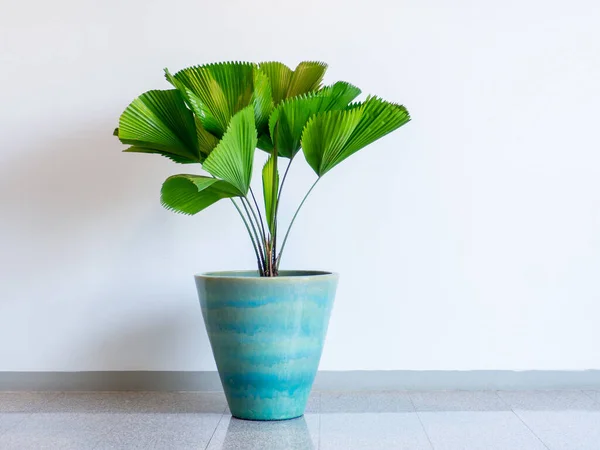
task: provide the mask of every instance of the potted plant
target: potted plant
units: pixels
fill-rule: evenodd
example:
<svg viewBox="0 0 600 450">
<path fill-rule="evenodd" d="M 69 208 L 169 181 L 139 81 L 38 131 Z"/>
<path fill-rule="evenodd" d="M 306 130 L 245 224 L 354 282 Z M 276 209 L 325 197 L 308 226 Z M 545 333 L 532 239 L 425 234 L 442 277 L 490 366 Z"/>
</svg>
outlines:
<svg viewBox="0 0 600 450">
<path fill-rule="evenodd" d="M 196 282 L 204 319 L 224 390 L 233 416 L 244 419 L 275 420 L 294 418 L 302 415 L 318 367 L 338 279 L 333 272 L 282 270 L 280 264 L 291 227 L 302 205 L 322 176 L 357 151 L 408 122 L 410 118 L 405 107 L 371 96 L 360 102 L 351 103 L 362 91 L 345 81 L 323 86 L 322 81 L 327 65 L 319 62 L 302 62 L 293 70 L 279 62 L 252 63 L 228 62 L 190 67 L 176 73 L 164 72 L 173 89 L 148 91 L 135 99 L 121 115 L 115 134 L 122 143 L 130 145 L 124 152 L 159 154 L 181 164 L 200 164 L 206 173 L 173 175 L 165 181 L 161 190 L 161 203 L 174 212 L 193 215 L 222 199 L 228 199 L 239 214 L 247 232 L 257 261 L 257 271 L 218 272 L 196 275 Z M 318 177 L 298 207 L 282 240 L 278 222 L 279 205 L 289 168 L 300 151 Z M 262 171 L 262 205 L 250 185 L 256 147 L 269 154 Z M 282 177 L 278 166 L 288 160 Z"/>
</svg>

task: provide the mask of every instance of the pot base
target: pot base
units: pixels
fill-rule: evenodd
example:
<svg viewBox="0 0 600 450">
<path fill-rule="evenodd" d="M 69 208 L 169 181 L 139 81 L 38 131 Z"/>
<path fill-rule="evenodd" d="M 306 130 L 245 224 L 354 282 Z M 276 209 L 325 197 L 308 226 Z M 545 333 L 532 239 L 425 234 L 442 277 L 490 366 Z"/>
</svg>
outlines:
<svg viewBox="0 0 600 450">
<path fill-rule="evenodd" d="M 302 418 L 305 415 L 303 414 L 299 416 L 286 418 L 278 419 L 264 418 L 266 419 L 241 417 L 234 415 L 231 416 L 235 418 L 237 418 L 235 419 L 254 422 L 267 422 L 265 421 L 281 422 L 298 419 Z"/>
<path fill-rule="evenodd" d="M 298 388 L 298 381 L 292 384 L 283 380 L 272 381 L 268 385 L 251 381 L 241 386 L 237 383 L 223 382 L 228 403 L 232 416 L 242 419 L 263 421 L 274 420 L 288 420 L 300 417 L 304 414 L 312 383 L 312 377 L 300 382 L 302 387 Z M 287 390 L 293 385 L 295 389 Z"/>
</svg>

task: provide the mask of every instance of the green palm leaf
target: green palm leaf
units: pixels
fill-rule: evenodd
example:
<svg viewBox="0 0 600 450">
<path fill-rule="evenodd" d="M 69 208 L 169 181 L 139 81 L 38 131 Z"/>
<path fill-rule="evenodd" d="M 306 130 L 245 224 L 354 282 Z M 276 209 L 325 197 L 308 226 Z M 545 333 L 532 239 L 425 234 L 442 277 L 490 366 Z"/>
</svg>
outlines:
<svg viewBox="0 0 600 450">
<path fill-rule="evenodd" d="M 253 106 L 248 106 L 237 113 L 231 120 L 228 128 L 217 146 L 204 161 L 203 168 L 214 176 L 226 181 L 233 185 L 245 196 L 248 192 L 252 175 L 253 159 L 257 141 L 257 134 Z"/>
<path fill-rule="evenodd" d="M 343 109 L 347 107 L 353 100 L 361 94 L 361 90 L 357 87 L 347 82 L 340 81 L 330 86 L 325 87 L 318 91 L 320 94 L 327 97 L 328 101 L 323 110 Z"/>
<path fill-rule="evenodd" d="M 293 73 L 291 69 L 281 62 L 264 62 L 259 64 L 259 70 L 267 76 L 271 85 L 272 99 L 275 105 L 279 104 L 283 99 L 287 98 L 287 92 Z"/>
<path fill-rule="evenodd" d="M 220 139 L 218 138 L 207 131 L 204 127 L 201 121 L 196 117 L 194 117 L 196 128 L 198 145 L 202 161 L 202 163 L 205 159 L 217 145 Z"/>
<path fill-rule="evenodd" d="M 272 112 L 269 122 L 269 128 L 271 137 L 277 149 L 278 156 L 292 158 L 300 148 L 300 140 L 302 131 L 308 120 L 311 116 L 320 111 L 323 104 L 323 98 L 314 94 L 312 95 L 302 95 L 289 100 L 285 100 Z"/>
<path fill-rule="evenodd" d="M 257 144 L 257 148 L 258 148 L 267 152 L 271 153 L 273 149 L 273 144 L 270 136 L 268 130 L 265 132 L 259 133 L 258 138 Z"/>
<path fill-rule="evenodd" d="M 252 101 L 255 111 L 256 126 L 258 133 L 258 138 L 257 147 L 263 150 L 270 152 L 273 148 L 269 134 L 269 117 L 273 109 L 274 105 L 271 85 L 268 76 L 262 71 L 255 69 L 254 76 L 254 91 Z"/>
<path fill-rule="evenodd" d="M 363 103 L 352 105 L 349 109 L 341 111 L 331 111 L 315 115 L 305 127 L 302 137 L 302 147 L 307 161 L 319 177 L 324 174 L 349 156 L 373 142 L 408 122 L 410 117 L 405 107 L 373 97 L 368 99 Z"/>
<path fill-rule="evenodd" d="M 330 168 L 327 163 L 335 159 L 336 155 L 343 151 L 344 146 L 351 136 L 361 117 L 362 110 L 359 108 L 348 110 L 342 110 L 330 111 L 316 115 L 310 119 L 304 130 L 302 138 L 302 146 L 305 157 L 308 163 L 320 177 Z"/>
<path fill-rule="evenodd" d="M 118 128 L 114 131 L 122 143 L 132 145 L 126 152 L 154 153 L 163 155 L 177 162 L 190 163 L 197 163 L 203 160 L 199 150 L 197 134 L 193 114 L 186 106 L 182 95 L 176 90 L 153 90 L 145 93 L 136 98 L 121 115 Z"/>
<path fill-rule="evenodd" d="M 263 190 L 265 209 L 268 227 L 272 235 L 275 233 L 275 216 L 277 201 L 277 196 L 279 185 L 279 174 L 277 170 L 276 158 L 271 155 L 268 159 L 263 168 L 262 174 Z"/>
<path fill-rule="evenodd" d="M 363 112 L 359 123 L 347 144 L 341 157 L 344 159 L 378 139 L 390 133 L 410 121 L 410 116 L 407 110 L 404 106 L 388 102 L 376 97 L 371 97 L 364 102 L 362 109 Z"/>
<path fill-rule="evenodd" d="M 255 65 L 251 63 L 237 62 L 226 62 L 192 67 L 184 69 L 171 76 L 166 70 L 167 79 L 184 94 L 190 107 L 202 122 L 206 130 L 219 137 L 223 135 L 231 119 L 236 113 L 250 104 L 252 100 L 254 91 L 254 73 Z"/>
<path fill-rule="evenodd" d="M 256 127 L 259 132 L 264 131 L 268 131 L 268 123 L 269 117 L 274 107 L 273 98 L 270 82 L 266 74 L 255 68 L 254 73 L 254 89 L 252 97 L 252 104 L 254 105 L 255 113 Z"/>
<path fill-rule="evenodd" d="M 334 85 L 315 92 L 294 97 L 281 102 L 271 115 L 269 121 L 269 128 L 273 141 L 277 146 L 278 156 L 293 158 L 300 148 L 302 132 L 309 119 L 315 114 L 333 109 L 346 107 L 361 91 L 350 83 L 339 82 Z"/>
<path fill-rule="evenodd" d="M 301 62 L 293 71 L 283 63 L 279 62 L 263 62 L 258 65 L 258 72 L 263 75 L 269 82 L 271 97 L 271 111 L 274 106 L 280 105 L 284 100 L 289 99 L 309 93 L 314 92 L 318 90 L 327 67 L 326 63 L 316 62 Z M 257 122 L 257 129 L 259 130 L 258 147 L 263 150 L 270 152 L 273 150 L 273 136 L 269 134 L 268 127 L 269 123 L 265 124 Z M 290 151 L 284 151 L 284 153 L 293 153 Z"/>
<path fill-rule="evenodd" d="M 195 214 L 211 205 L 221 199 L 242 195 L 236 188 L 227 182 L 213 178 L 204 176 L 183 174 L 169 177 L 163 184 L 161 191 L 161 202 L 165 208 L 177 212 L 191 215 Z"/>
<path fill-rule="evenodd" d="M 137 153 L 155 154 L 159 154 L 168 158 L 174 162 L 182 164 L 187 164 L 198 163 L 203 160 L 193 160 L 188 157 L 184 157 L 159 150 L 137 146 L 132 146 L 122 151 L 124 152 Z"/>
<path fill-rule="evenodd" d="M 317 90 L 320 86 L 328 65 L 322 62 L 314 62 L 310 61 L 299 63 L 292 75 L 287 89 L 286 98 L 290 98 L 309 92 Z"/>
<path fill-rule="evenodd" d="M 259 64 L 259 70 L 265 74 L 269 79 L 271 87 L 273 103 L 276 106 L 282 101 L 286 99 L 317 90 L 320 86 L 325 72 L 327 68 L 327 64 L 320 62 L 300 62 L 294 71 L 281 62 L 264 62 Z"/>
</svg>

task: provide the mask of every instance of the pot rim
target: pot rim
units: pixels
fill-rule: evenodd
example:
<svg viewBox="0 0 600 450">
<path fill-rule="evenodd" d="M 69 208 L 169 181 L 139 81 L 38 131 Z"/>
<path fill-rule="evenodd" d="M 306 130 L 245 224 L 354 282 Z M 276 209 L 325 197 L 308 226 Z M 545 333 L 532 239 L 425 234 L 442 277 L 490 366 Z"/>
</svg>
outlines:
<svg viewBox="0 0 600 450">
<path fill-rule="evenodd" d="M 214 271 L 196 274 L 193 276 L 197 279 L 212 279 L 227 280 L 259 282 L 269 282 L 299 280 L 304 281 L 314 279 L 319 279 L 331 277 L 334 278 L 339 278 L 339 274 L 335 272 L 316 270 L 281 270 L 279 276 L 275 277 L 261 277 L 257 270 L 235 270 L 231 271 Z"/>
</svg>

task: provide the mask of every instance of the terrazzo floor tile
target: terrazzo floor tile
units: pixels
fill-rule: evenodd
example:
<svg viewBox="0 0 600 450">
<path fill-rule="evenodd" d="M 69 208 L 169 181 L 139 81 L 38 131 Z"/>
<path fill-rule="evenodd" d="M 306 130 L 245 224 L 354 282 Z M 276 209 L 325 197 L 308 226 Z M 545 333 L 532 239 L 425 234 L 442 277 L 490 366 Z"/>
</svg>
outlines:
<svg viewBox="0 0 600 450">
<path fill-rule="evenodd" d="M 103 436 L 94 448 L 98 450 L 111 449 L 175 449 L 179 450 L 190 449 L 205 449 L 222 416 L 221 414 L 183 413 L 165 413 L 163 414 L 126 414 L 114 415 L 118 420 L 118 424 L 111 428 L 109 432 Z"/>
<path fill-rule="evenodd" d="M 113 413 L 140 412 L 149 401 L 147 393 L 123 392 L 61 392 L 54 399 L 45 406 L 44 411 L 60 413 L 62 412 L 75 413 Z"/>
<path fill-rule="evenodd" d="M 222 413 L 226 406 L 226 401 L 223 393 L 171 392 L 104 392 L 100 393 L 88 392 L 63 392 L 57 394 L 44 404 L 40 409 L 45 412 L 96 413 L 103 413 L 108 412 L 119 413 Z"/>
<path fill-rule="evenodd" d="M 600 404 L 600 390 L 587 390 L 583 392 L 596 402 L 596 403 Z"/>
<path fill-rule="evenodd" d="M 212 414 L 223 414 L 227 406 L 226 399 L 223 392 L 210 392 L 206 393 L 192 392 L 154 392 L 147 394 L 141 405 L 142 412 L 169 413 L 189 413 Z"/>
<path fill-rule="evenodd" d="M 321 413 L 373 413 L 396 412 L 411 412 L 415 410 L 408 394 L 400 391 L 376 391 L 372 392 L 323 392 L 321 395 Z"/>
<path fill-rule="evenodd" d="M 341 413 L 321 414 L 320 437 L 320 450 L 372 450 L 376 449 L 411 450 L 431 450 L 432 447 L 415 412 L 405 412 L 403 413 L 363 413 L 345 414 Z"/>
<path fill-rule="evenodd" d="M 16 426 L 28 417 L 29 417 L 30 413 L 0 413 L 0 436 L 5 432 L 10 429 Z"/>
<path fill-rule="evenodd" d="M 417 411 L 437 411 L 441 412 L 446 411 L 510 411 L 510 408 L 498 397 L 494 391 L 424 391 L 422 392 L 411 392 L 410 397 Z"/>
<path fill-rule="evenodd" d="M 207 449 L 214 450 L 318 450 L 319 416 L 315 414 L 307 414 L 297 419 L 272 422 L 262 422 L 239 420 L 228 415 L 222 419 Z"/>
<path fill-rule="evenodd" d="M 600 411 L 529 411 L 517 410 L 516 413 L 542 441 L 552 450 L 600 450 Z"/>
<path fill-rule="evenodd" d="M 115 418 L 113 414 L 50 413 L 33 413 L 15 426 L 10 428 L 0 435 L 0 450 L 36 450 L 40 449 L 83 450 L 93 449 L 103 434 L 115 426 Z"/>
<path fill-rule="evenodd" d="M 316 392 L 310 397 L 306 415 L 300 419 L 277 422 L 255 422 L 233 419 L 226 411 L 224 393 L 156 392 L 140 393 L 123 392 L 103 393 L 0 393 L 0 450 L 74 449 L 78 450 L 99 449 L 145 449 L 174 450 L 199 449 L 220 450 L 394 450 L 399 449 L 426 450 L 600 450 L 600 391 L 449 391 L 417 392 L 390 391 L 386 392 Z"/>
<path fill-rule="evenodd" d="M 529 430 L 513 412 L 507 411 L 441 411 L 437 412 L 422 412 L 418 413 L 427 434 L 436 450 L 547 450 L 540 440 Z"/>
<path fill-rule="evenodd" d="M 58 393 L 50 392 L 0 392 L 0 413 L 27 413 L 47 410 L 47 409 L 58 396 Z"/>
<path fill-rule="evenodd" d="M 600 404 L 581 391 L 516 391 L 512 392 L 498 392 L 499 396 L 506 401 L 529 428 L 552 450 L 598 450 L 600 446 Z"/>
<path fill-rule="evenodd" d="M 584 392 L 576 390 L 542 390 L 540 391 L 498 391 L 497 394 L 502 400 L 514 410 L 549 411 L 553 411 L 560 410 L 564 411 L 571 410 L 592 410 L 600 411 L 600 405 Z"/>
</svg>

